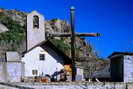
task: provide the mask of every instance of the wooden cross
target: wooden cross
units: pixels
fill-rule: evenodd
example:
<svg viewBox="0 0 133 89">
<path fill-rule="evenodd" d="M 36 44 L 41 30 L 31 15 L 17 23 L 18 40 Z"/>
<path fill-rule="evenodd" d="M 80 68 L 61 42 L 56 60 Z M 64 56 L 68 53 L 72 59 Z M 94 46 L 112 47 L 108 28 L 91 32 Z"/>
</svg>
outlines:
<svg viewBox="0 0 133 89">
<path fill-rule="evenodd" d="M 76 8 L 72 7 L 70 9 L 70 15 L 71 19 L 70 17 L 71 25 L 71 35 L 70 33 L 66 34 L 62 33 L 58 34 L 49 34 L 49 37 L 71 37 L 71 51 L 72 65 L 72 81 L 75 81 L 76 75 L 75 59 L 75 39 L 76 35 L 78 37 L 96 37 L 101 35 L 98 33 L 79 33 L 75 34 L 75 9 Z"/>
</svg>

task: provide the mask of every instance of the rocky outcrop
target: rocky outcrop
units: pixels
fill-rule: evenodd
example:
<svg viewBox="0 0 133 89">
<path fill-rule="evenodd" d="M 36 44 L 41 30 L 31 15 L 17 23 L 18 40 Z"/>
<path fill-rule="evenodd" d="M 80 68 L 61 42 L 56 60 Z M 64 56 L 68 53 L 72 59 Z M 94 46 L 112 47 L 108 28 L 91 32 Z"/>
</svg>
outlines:
<svg viewBox="0 0 133 89">
<path fill-rule="evenodd" d="M 0 33 L 5 32 L 10 30 L 5 26 L 6 25 L 1 24 L 0 25 Z"/>
</svg>

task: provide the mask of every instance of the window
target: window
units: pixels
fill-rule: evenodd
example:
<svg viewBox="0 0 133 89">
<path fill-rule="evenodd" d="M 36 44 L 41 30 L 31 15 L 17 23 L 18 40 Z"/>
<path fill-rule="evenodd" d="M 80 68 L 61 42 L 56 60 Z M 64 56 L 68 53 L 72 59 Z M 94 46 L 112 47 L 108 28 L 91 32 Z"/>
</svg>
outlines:
<svg viewBox="0 0 133 89">
<path fill-rule="evenodd" d="M 39 58 L 40 56 L 40 60 L 43 60 L 41 61 L 45 60 L 45 54 L 40 54 Z"/>
<path fill-rule="evenodd" d="M 39 28 L 39 18 L 36 14 L 33 18 L 33 28 Z"/>
<path fill-rule="evenodd" d="M 35 75 L 39 74 L 38 73 L 38 71 L 36 70 L 32 70 L 32 74 Z"/>
</svg>

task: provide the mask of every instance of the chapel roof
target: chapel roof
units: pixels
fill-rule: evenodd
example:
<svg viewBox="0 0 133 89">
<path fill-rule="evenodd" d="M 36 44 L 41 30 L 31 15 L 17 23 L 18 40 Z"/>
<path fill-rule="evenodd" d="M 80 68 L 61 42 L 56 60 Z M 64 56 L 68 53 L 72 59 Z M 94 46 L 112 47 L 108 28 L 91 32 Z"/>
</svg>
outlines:
<svg viewBox="0 0 133 89">
<path fill-rule="evenodd" d="M 44 49 L 48 52 L 49 52 L 48 47 L 50 48 L 60 56 L 64 58 L 63 59 L 67 62 L 66 63 L 72 64 L 72 61 L 70 57 L 68 56 L 62 51 L 55 46 L 50 40 L 45 40 L 47 41 L 43 41 L 36 45 L 30 49 L 22 53 L 22 57 L 23 56 L 27 53 L 33 50 L 34 48 L 39 47 L 40 47 Z"/>
</svg>

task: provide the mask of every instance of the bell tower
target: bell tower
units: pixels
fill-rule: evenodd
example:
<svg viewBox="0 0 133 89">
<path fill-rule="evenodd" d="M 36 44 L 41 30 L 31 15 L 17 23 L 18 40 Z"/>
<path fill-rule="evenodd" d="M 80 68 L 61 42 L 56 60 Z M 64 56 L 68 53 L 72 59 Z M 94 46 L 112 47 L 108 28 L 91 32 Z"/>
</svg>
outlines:
<svg viewBox="0 0 133 89">
<path fill-rule="evenodd" d="M 36 11 L 35 11 L 31 12 L 31 13 L 27 15 L 27 44 L 26 42 L 27 48 L 25 49 L 29 50 L 30 49 L 41 42 L 45 40 L 45 24 L 44 17 Z"/>
</svg>

